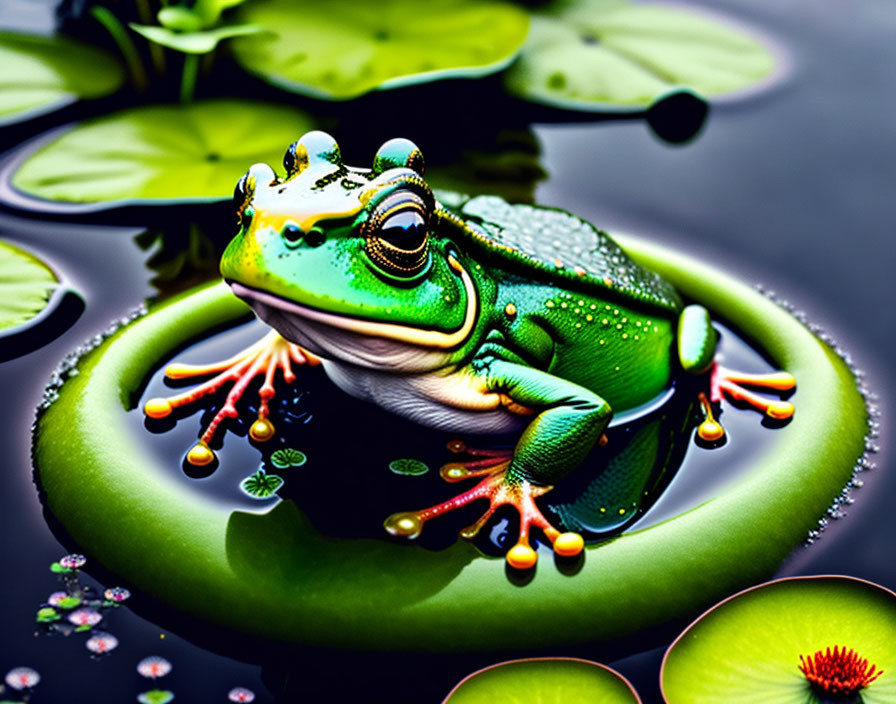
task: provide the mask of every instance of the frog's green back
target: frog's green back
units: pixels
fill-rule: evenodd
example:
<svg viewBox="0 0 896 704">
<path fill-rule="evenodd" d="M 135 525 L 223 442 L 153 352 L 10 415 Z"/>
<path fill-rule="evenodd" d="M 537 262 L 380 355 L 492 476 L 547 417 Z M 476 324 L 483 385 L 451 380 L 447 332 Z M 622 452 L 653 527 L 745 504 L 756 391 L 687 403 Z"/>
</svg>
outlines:
<svg viewBox="0 0 896 704">
<path fill-rule="evenodd" d="M 681 302 L 675 289 L 658 275 L 639 266 L 606 234 L 587 222 L 562 210 L 520 204 L 512 205 L 500 198 L 492 196 L 479 196 L 462 203 L 452 203 L 452 209 L 466 221 L 474 243 L 487 252 L 500 254 L 502 261 L 515 263 L 523 269 L 544 271 L 547 279 L 585 289 L 595 288 L 614 292 L 619 296 L 676 313 L 681 309 Z"/>
</svg>

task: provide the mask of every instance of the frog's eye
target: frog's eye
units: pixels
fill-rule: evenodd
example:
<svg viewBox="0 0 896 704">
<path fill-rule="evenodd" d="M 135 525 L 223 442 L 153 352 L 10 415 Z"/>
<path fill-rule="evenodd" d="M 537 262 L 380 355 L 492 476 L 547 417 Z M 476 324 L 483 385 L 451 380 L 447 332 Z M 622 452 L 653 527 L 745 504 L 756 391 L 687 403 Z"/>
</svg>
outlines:
<svg viewBox="0 0 896 704">
<path fill-rule="evenodd" d="M 247 191 L 247 185 L 248 173 L 242 176 L 237 183 L 234 189 L 233 198 L 233 203 L 240 226 L 244 227 L 248 224 L 246 216 L 246 207 L 249 201 L 249 195 Z"/>
<path fill-rule="evenodd" d="M 341 166 L 341 155 L 338 145 L 331 135 L 321 131 L 312 131 L 303 135 L 300 139 L 289 146 L 284 155 L 283 164 L 288 179 L 309 167 L 322 166 Z"/>
<path fill-rule="evenodd" d="M 386 198 L 376 209 L 369 219 L 365 230 L 367 255 L 378 267 L 387 273 L 402 278 L 410 277 L 419 273 L 426 267 L 428 260 L 428 215 L 424 200 L 418 194 L 408 191 L 401 191 Z"/>
</svg>

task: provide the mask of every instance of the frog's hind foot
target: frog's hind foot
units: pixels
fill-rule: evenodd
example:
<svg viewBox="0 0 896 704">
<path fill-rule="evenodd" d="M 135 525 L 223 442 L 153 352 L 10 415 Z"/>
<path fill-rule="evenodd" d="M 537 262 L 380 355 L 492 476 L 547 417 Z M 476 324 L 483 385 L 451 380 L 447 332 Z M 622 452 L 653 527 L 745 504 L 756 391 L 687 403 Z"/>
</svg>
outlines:
<svg viewBox="0 0 896 704">
<path fill-rule="evenodd" d="M 296 379 L 292 365 L 320 365 L 320 360 L 272 330 L 262 339 L 228 359 L 205 365 L 170 364 L 164 372 L 168 379 L 188 379 L 215 374 L 212 378 L 181 394 L 150 399 L 144 405 L 144 414 L 155 419 L 165 418 L 177 409 L 187 406 L 232 384 L 223 404 L 201 434 L 198 441 L 187 454 L 187 463 L 196 466 L 206 466 L 216 459 L 210 445 L 223 420 L 238 416 L 236 405 L 253 379 L 263 374 L 264 381 L 258 392 L 259 399 L 258 416 L 249 429 L 249 436 L 258 443 L 268 440 L 274 436 L 274 427 L 269 418 L 271 401 L 275 394 L 274 381 L 277 370 L 281 371 L 283 381 L 289 385 Z"/>
<path fill-rule="evenodd" d="M 772 392 L 786 392 L 794 389 L 797 383 L 792 375 L 784 371 L 762 374 L 749 374 L 735 371 L 715 363 L 710 374 L 710 392 L 708 400 L 705 394 L 701 393 L 699 399 L 705 418 L 698 428 L 698 436 L 703 440 L 709 442 L 718 442 L 724 437 L 725 431 L 712 412 L 712 404 L 720 402 L 724 398 L 745 404 L 763 413 L 768 417 L 777 420 L 785 420 L 790 418 L 795 410 L 793 404 L 786 400 L 766 398 L 744 387 L 753 387 Z"/>
<path fill-rule="evenodd" d="M 563 557 L 571 557 L 579 554 L 584 546 L 583 538 L 578 533 L 561 533 L 544 516 L 534 500 L 551 490 L 551 486 L 536 486 L 525 480 L 518 480 L 508 475 L 512 452 L 478 451 L 482 454 L 491 453 L 481 459 L 463 463 L 451 463 L 442 468 L 442 477 L 448 481 L 453 482 L 473 477 L 484 477 L 476 486 L 450 500 L 423 510 L 397 513 L 386 519 L 383 526 L 390 534 L 413 539 L 419 535 L 426 521 L 480 499 L 489 499 L 489 506 L 476 522 L 460 532 L 460 536 L 468 540 L 474 538 L 500 506 L 511 505 L 518 511 L 520 518 L 519 540 L 506 554 L 507 563 L 515 569 L 529 569 L 537 563 L 537 554 L 528 541 L 531 527 L 540 528 L 551 543 L 556 554 Z"/>
</svg>

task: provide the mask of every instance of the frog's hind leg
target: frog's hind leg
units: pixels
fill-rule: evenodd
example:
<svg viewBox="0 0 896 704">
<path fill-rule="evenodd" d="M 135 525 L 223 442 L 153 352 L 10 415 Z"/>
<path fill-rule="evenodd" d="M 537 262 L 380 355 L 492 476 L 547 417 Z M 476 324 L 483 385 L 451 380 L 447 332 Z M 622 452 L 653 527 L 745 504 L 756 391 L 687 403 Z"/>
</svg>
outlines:
<svg viewBox="0 0 896 704">
<path fill-rule="evenodd" d="M 223 404 L 201 434 L 198 441 L 187 454 L 187 461 L 194 466 L 204 466 L 214 462 L 215 456 L 210 445 L 223 420 L 238 416 L 236 405 L 253 379 L 263 374 L 264 381 L 258 392 L 259 398 L 258 417 L 250 427 L 249 434 L 255 441 L 266 441 L 274 435 L 274 428 L 269 418 L 271 401 L 275 394 L 274 382 L 276 373 L 280 369 L 284 383 L 291 384 L 296 379 L 292 365 L 318 365 L 321 361 L 305 350 L 281 337 L 277 332 L 271 331 L 262 339 L 228 359 L 205 365 L 172 364 L 166 368 L 165 375 L 171 379 L 188 379 L 216 374 L 211 379 L 181 394 L 150 399 L 144 405 L 144 414 L 155 419 L 165 418 L 175 410 L 189 405 L 232 384 Z"/>
</svg>

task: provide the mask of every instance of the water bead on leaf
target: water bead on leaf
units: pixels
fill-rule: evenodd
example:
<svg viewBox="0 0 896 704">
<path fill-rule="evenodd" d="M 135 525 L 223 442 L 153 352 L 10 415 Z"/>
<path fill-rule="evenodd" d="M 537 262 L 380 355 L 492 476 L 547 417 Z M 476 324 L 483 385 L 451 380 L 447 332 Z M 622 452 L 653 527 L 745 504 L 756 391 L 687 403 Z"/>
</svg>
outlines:
<svg viewBox="0 0 896 704">
<path fill-rule="evenodd" d="M 40 680 L 40 675 L 34 669 L 27 667 L 17 667 L 6 673 L 5 681 L 8 686 L 16 690 L 21 690 L 30 689 L 37 685 Z"/>
<path fill-rule="evenodd" d="M 157 690 L 149 690 L 138 695 L 137 700 L 141 704 L 166 704 L 176 698 L 173 692 L 166 690 Z"/>
<path fill-rule="evenodd" d="M 172 667 L 171 662 L 160 656 L 148 656 L 140 661 L 137 666 L 137 670 L 140 675 L 144 677 L 153 679 L 167 675 L 171 671 Z"/>
<path fill-rule="evenodd" d="M 228 694 L 228 699 L 233 702 L 242 702 L 246 703 L 255 701 L 255 695 L 253 691 L 243 687 L 234 687 Z"/>
<path fill-rule="evenodd" d="M 84 609 L 79 609 L 69 614 L 68 619 L 71 623 L 77 626 L 93 626 L 99 623 L 102 619 L 102 615 L 93 609 L 83 608 Z"/>
<path fill-rule="evenodd" d="M 79 554 L 69 554 L 59 559 L 59 564 L 63 567 L 70 570 L 77 570 L 82 568 L 86 563 L 86 556 Z"/>
<path fill-rule="evenodd" d="M 114 587 L 108 588 L 104 591 L 104 596 L 106 600 L 120 603 L 130 598 L 131 594 L 128 589 L 121 587 Z"/>
<path fill-rule="evenodd" d="M 92 652 L 99 655 L 107 653 L 115 649 L 119 643 L 118 639 L 114 635 L 104 632 L 97 632 L 88 639 L 85 644 L 86 648 Z"/>
</svg>

